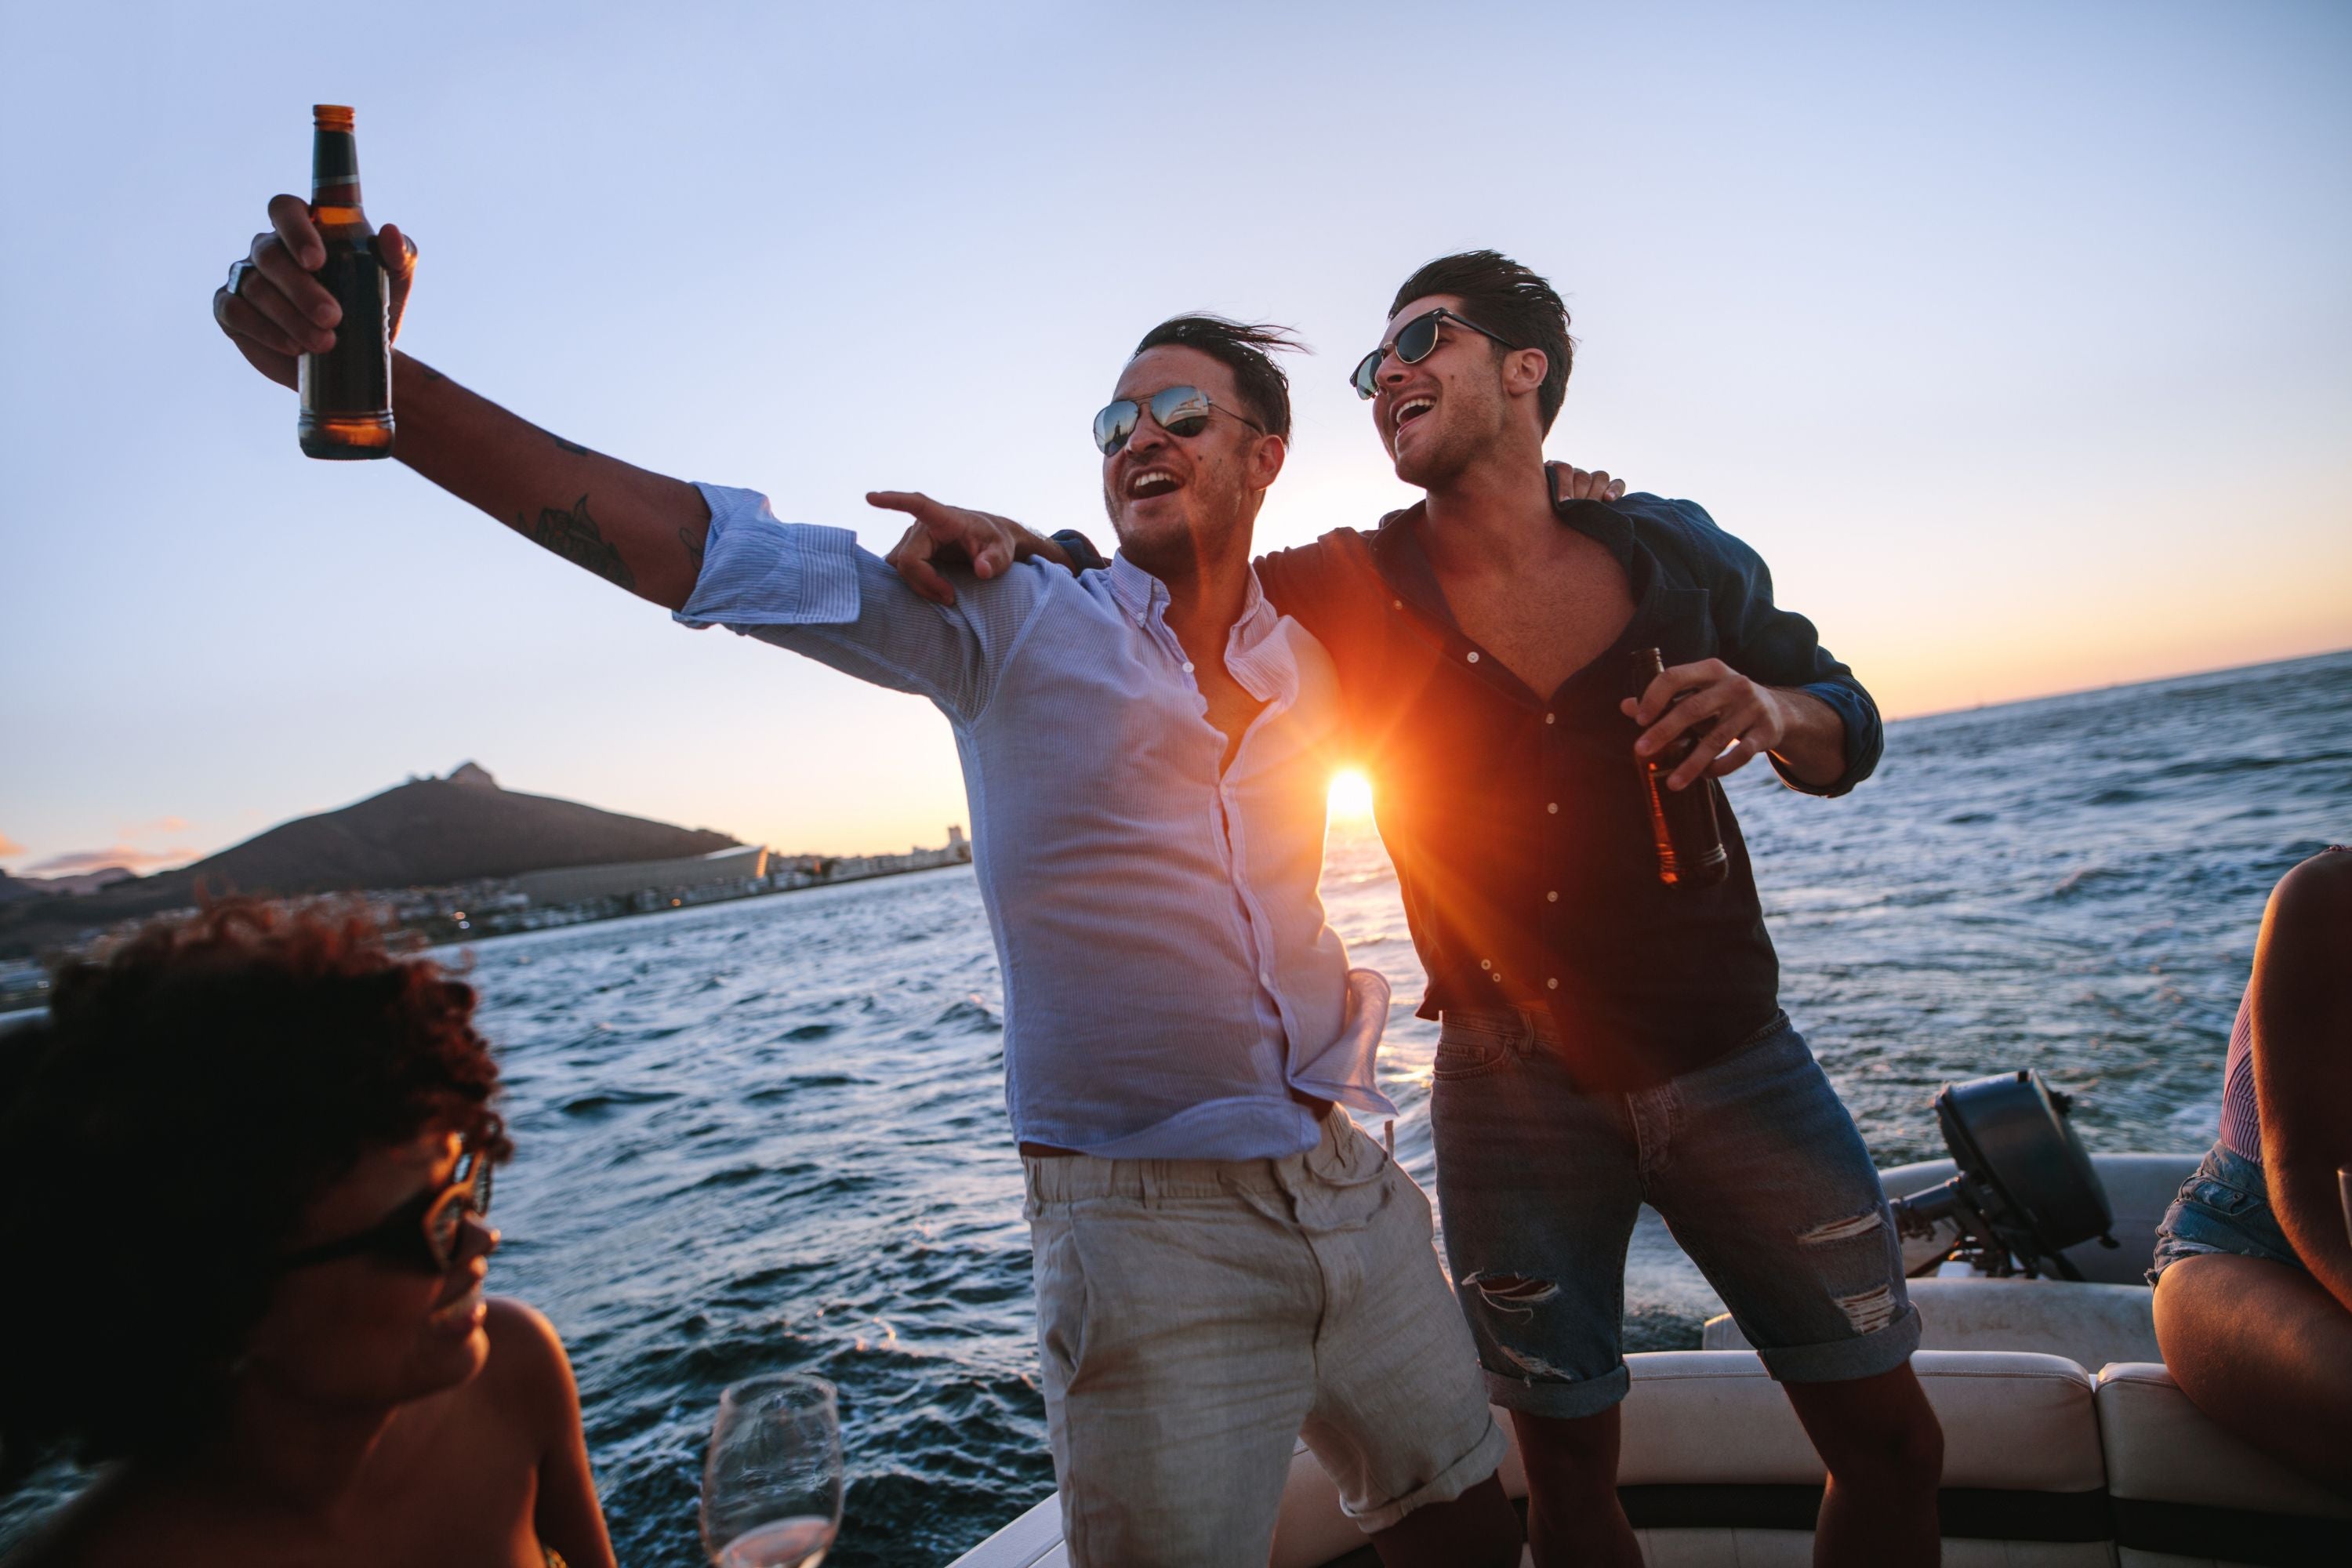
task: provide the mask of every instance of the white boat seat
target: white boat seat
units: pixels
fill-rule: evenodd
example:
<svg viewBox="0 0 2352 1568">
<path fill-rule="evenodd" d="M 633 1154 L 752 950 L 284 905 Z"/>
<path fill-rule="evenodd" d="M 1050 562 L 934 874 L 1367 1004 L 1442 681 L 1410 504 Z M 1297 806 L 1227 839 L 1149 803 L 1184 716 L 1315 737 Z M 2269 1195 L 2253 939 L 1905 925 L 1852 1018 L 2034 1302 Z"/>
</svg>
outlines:
<svg viewBox="0 0 2352 1568">
<path fill-rule="evenodd" d="M 1633 1386 L 1624 1407 L 1619 1485 L 1652 1568 L 1804 1568 L 1811 1562 L 1811 1527 L 1826 1471 L 1781 1391 L 1753 1352 L 1668 1352 L 1630 1355 Z M 1945 1563 L 1957 1568 L 2110 1568 L 2107 1505 L 2092 1377 L 2077 1364 L 2055 1356 L 2006 1352 L 1920 1352 L 1914 1363 L 1946 1429 Z M 1310 1454 L 1295 1460 L 1272 1568 L 1318 1568 L 1326 1563 L 1372 1562 L 1362 1538 L 1338 1515 L 1336 1497 Z M 1515 1446 L 1501 1472 L 1507 1494 L 1525 1496 L 1524 1473 Z"/>
<path fill-rule="evenodd" d="M 2087 1368 L 2116 1362 L 2159 1361 L 2152 1318 L 2153 1292 L 2144 1286 L 1980 1278 L 1928 1278 L 1908 1281 L 1909 1295 L 1923 1318 L 1921 1348 L 1930 1350 L 2012 1350 L 2062 1356 Z M 1709 1320 L 1701 1332 L 1705 1350 L 1745 1350 L 1751 1347 L 1727 1313 Z"/>
<path fill-rule="evenodd" d="M 2105 1444 L 2109 1490 L 2116 1516 L 2118 1561 L 2127 1568 L 2192 1565 L 2341 1563 L 2352 1561 L 2352 1497 L 2338 1495 L 2291 1471 L 2210 1422 L 2182 1394 L 2160 1363 L 2107 1364 L 2098 1375 L 2095 1398 Z"/>
</svg>

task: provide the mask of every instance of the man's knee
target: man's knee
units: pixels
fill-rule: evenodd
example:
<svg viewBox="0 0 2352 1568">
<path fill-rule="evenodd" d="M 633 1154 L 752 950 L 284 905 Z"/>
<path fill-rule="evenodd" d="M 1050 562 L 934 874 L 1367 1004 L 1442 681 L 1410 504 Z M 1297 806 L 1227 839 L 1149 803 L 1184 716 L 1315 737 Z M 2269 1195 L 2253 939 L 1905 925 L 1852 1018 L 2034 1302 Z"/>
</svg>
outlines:
<svg viewBox="0 0 2352 1568">
<path fill-rule="evenodd" d="M 1940 1483 L 1944 1461 L 1944 1437 L 1939 1420 L 1923 1398 L 1915 1405 L 1887 1415 L 1885 1418 L 1859 1423 L 1822 1455 L 1832 1476 L 1842 1483 L 1898 1489 L 1908 1492 L 1933 1492 Z"/>
<path fill-rule="evenodd" d="M 1841 1485 L 1932 1493 L 1940 1482 L 1944 1459 L 1944 1438 L 1940 1423 L 1908 1364 L 1891 1373 L 1853 1384 L 1786 1385 L 1828 1470 Z"/>
<path fill-rule="evenodd" d="M 1511 1413 L 1523 1459 L 1531 1471 L 1600 1478 L 1613 1488 L 1619 1447 L 1622 1406 L 1613 1405 L 1592 1415 L 1578 1417 L 1540 1416 L 1518 1410 Z"/>
</svg>

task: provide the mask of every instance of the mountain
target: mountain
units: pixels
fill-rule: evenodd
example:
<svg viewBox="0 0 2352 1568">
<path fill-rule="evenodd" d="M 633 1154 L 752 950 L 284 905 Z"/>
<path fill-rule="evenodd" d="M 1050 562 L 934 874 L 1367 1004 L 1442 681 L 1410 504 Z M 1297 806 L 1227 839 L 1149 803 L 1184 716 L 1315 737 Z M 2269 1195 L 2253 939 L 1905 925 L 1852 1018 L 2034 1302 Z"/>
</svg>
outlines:
<svg viewBox="0 0 2352 1568">
<path fill-rule="evenodd" d="M 507 791 L 480 765 L 468 761 L 445 778 L 417 778 L 348 806 L 289 821 L 226 850 L 175 870 L 116 883 L 89 896 L 26 898 L 0 904 L 0 954 L 67 940 L 83 929 L 194 902 L 199 885 L 209 893 L 315 893 L 442 885 L 566 867 L 686 857 L 733 847 L 740 841 L 726 835 L 615 814 L 572 801 Z"/>
<path fill-rule="evenodd" d="M 88 872 L 45 878 L 16 878 L 0 870 L 0 903 L 17 898 L 63 894 L 84 894 L 93 892 L 111 884 L 134 878 L 139 874 L 125 866 L 105 867 Z"/>
<path fill-rule="evenodd" d="M 739 841 L 725 835 L 615 814 L 574 802 L 506 791 L 478 764 L 468 762 L 443 779 L 416 779 L 335 812 L 297 819 L 150 882 L 177 879 L 192 889 L 199 880 L 214 890 L 299 893 L 439 885 L 573 866 L 682 857 L 733 847 Z"/>
</svg>

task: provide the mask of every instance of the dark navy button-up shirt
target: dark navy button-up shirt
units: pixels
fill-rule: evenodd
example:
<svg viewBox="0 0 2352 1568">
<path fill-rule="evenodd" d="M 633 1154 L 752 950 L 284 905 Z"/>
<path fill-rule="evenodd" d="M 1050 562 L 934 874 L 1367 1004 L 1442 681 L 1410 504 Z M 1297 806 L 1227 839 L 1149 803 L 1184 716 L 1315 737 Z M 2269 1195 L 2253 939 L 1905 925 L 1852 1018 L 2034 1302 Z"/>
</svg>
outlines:
<svg viewBox="0 0 2352 1568">
<path fill-rule="evenodd" d="M 1373 778 L 1376 817 L 1397 869 L 1410 927 L 1430 981 L 1422 1015 L 1514 1005 L 1548 1006 L 1558 1019 L 1570 1071 L 1589 1089 L 1645 1088 L 1722 1057 L 1777 1020 L 1777 959 L 1764 925 L 1747 849 L 1727 801 L 1710 780 L 1731 868 L 1712 889 L 1661 884 L 1632 745 L 1639 731 L 1617 707 L 1632 692 L 1627 653 L 1656 646 L 1668 666 L 1716 657 L 1761 684 L 1803 689 L 1832 706 L 1845 724 L 1845 771 L 1825 786 L 1781 776 L 1808 794 L 1840 795 L 1873 771 L 1884 744 L 1880 718 L 1867 691 L 1822 646 L 1811 622 L 1774 605 L 1765 563 L 1691 502 L 1636 494 L 1615 503 L 1564 501 L 1559 519 L 1607 546 L 1624 568 L 1637 609 L 1618 642 L 1549 693 L 1534 693 L 1458 628 L 1421 547 L 1422 507 L 1390 515 L 1373 534 L 1345 529 L 1257 563 L 1264 591 L 1332 653 L 1355 752 Z"/>
</svg>

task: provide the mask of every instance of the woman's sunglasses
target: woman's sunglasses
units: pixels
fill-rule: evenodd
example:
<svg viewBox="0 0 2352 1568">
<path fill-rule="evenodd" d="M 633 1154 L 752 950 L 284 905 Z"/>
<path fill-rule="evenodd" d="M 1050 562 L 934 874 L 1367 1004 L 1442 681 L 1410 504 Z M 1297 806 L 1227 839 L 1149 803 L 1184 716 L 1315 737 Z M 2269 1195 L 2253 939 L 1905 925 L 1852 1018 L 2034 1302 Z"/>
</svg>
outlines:
<svg viewBox="0 0 2352 1568">
<path fill-rule="evenodd" d="M 1378 391 L 1377 376 L 1383 359 L 1392 351 L 1402 364 L 1415 364 L 1425 359 L 1438 344 L 1440 323 L 1448 321 L 1479 333 L 1511 351 L 1522 347 L 1481 326 L 1442 307 L 1431 310 L 1406 323 L 1390 342 L 1368 354 L 1356 367 L 1349 380 L 1363 399 L 1374 398 Z"/>
<path fill-rule="evenodd" d="M 1264 426 L 1240 415 L 1215 406 L 1208 394 L 1191 385 L 1174 385 L 1152 395 L 1147 404 L 1154 421 L 1171 435 L 1188 439 L 1204 429 L 1212 414 L 1222 412 L 1264 435 Z M 1093 432 L 1094 442 L 1106 456 L 1118 453 L 1131 437 L 1140 418 L 1141 405 L 1132 399 L 1119 399 L 1105 406 L 1094 418 Z"/>
<path fill-rule="evenodd" d="M 465 1152 L 451 1184 L 442 1189 L 427 1189 L 365 1231 L 296 1251 L 279 1258 L 278 1268 L 290 1270 L 356 1256 L 371 1256 L 421 1272 L 446 1274 L 456 1261 L 464 1222 L 468 1214 L 478 1218 L 488 1215 L 492 1192 L 492 1162 L 478 1151 Z"/>
</svg>

